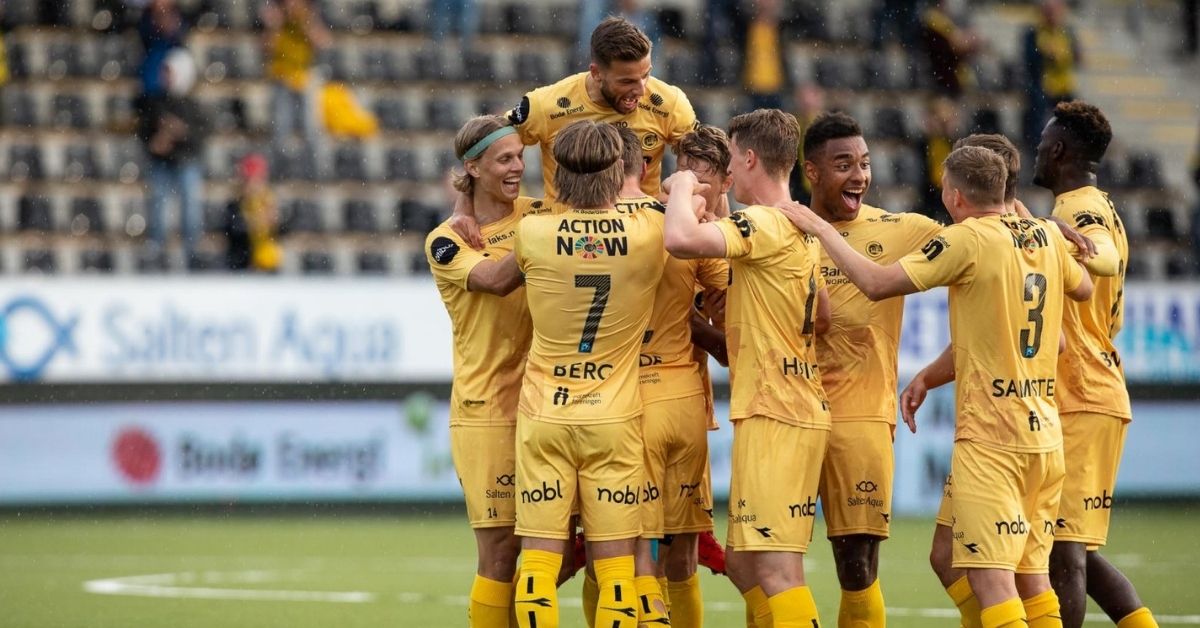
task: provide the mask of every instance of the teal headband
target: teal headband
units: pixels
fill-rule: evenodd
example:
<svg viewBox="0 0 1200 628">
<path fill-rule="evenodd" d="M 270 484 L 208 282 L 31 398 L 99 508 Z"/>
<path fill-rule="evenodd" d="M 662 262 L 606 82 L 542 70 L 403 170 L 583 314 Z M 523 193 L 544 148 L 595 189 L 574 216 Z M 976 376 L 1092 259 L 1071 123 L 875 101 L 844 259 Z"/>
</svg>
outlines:
<svg viewBox="0 0 1200 628">
<path fill-rule="evenodd" d="M 478 157 L 491 145 L 500 138 L 513 134 L 517 132 L 513 126 L 503 126 L 487 135 L 472 146 L 463 156 L 463 161 L 471 160 Z"/>
</svg>

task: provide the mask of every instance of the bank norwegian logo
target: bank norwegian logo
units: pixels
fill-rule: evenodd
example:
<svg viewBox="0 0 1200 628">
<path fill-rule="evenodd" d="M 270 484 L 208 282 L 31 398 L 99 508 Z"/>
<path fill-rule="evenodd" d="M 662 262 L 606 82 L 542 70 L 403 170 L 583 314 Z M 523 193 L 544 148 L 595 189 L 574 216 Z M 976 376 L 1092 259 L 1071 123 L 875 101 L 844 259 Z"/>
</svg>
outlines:
<svg viewBox="0 0 1200 628">
<path fill-rule="evenodd" d="M 151 484 L 156 480 L 162 467 L 162 452 L 158 443 L 151 434 L 139 427 L 127 427 L 118 432 L 112 443 L 111 452 L 113 463 L 121 474 L 129 483 L 140 486 Z"/>
<path fill-rule="evenodd" d="M 61 318 L 55 315 L 43 301 L 33 297 L 24 296 L 12 299 L 0 312 L 0 363 L 13 381 L 33 381 L 39 379 L 49 365 L 60 352 L 78 355 L 73 336 L 80 317 L 76 314 Z M 14 351 L 16 344 L 24 338 L 45 338 L 42 346 L 34 351 Z"/>
</svg>

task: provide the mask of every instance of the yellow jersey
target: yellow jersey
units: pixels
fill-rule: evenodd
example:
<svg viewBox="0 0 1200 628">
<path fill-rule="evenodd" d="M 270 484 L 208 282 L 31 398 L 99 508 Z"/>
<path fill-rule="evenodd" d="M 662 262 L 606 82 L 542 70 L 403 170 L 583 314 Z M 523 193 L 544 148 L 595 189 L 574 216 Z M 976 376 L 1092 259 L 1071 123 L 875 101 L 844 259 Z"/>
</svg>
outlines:
<svg viewBox="0 0 1200 628">
<path fill-rule="evenodd" d="M 873 303 L 845 276 L 822 248 L 821 257 L 821 274 L 827 285 L 832 315 L 830 330 L 817 337 L 817 353 L 822 372 L 822 383 L 831 405 L 832 420 L 866 420 L 885 421 L 894 425 L 896 420 L 897 358 L 904 307 L 903 296 Z M 879 264 L 887 265 L 918 249 L 941 231 L 942 225 L 922 215 L 914 213 L 892 213 L 864 204 L 854 220 L 832 223 L 854 250 Z"/>
<path fill-rule="evenodd" d="M 643 403 L 664 400 L 684 398 L 703 393 L 705 389 L 697 362 L 693 356 L 691 337 L 690 319 L 696 291 L 703 288 L 725 289 L 728 279 L 728 263 L 722 259 L 680 259 L 667 255 L 662 276 L 656 291 L 649 325 L 645 333 L 639 359 L 641 392 Z M 629 214 L 643 210 L 665 213 L 665 206 L 652 196 L 635 199 L 619 199 L 616 205 L 617 212 Z"/>
<path fill-rule="evenodd" d="M 693 345 L 693 360 L 697 362 L 701 381 L 706 400 L 707 420 L 707 427 L 711 432 L 720 429 L 715 414 L 715 395 L 709 370 L 709 353 L 698 345 Z M 721 332 L 725 332 L 724 311 L 718 313 L 712 303 L 714 295 L 725 292 L 730 276 L 727 263 L 726 266 L 726 284 L 720 290 L 708 289 L 696 293 L 695 306 L 702 316 Z"/>
<path fill-rule="evenodd" d="M 1104 248 L 1111 242 L 1119 258 L 1117 275 L 1110 277 L 1093 277 L 1094 289 L 1091 299 L 1084 302 L 1069 302 L 1066 307 L 1064 324 L 1067 346 L 1059 358 L 1059 374 L 1062 379 L 1058 401 L 1060 412 L 1094 412 L 1131 420 L 1131 407 L 1120 357 L 1113 342 L 1123 323 L 1123 302 L 1124 278 L 1129 258 L 1127 237 L 1121 221 L 1109 196 L 1092 185 L 1058 195 L 1052 215 L 1063 220 Z"/>
<path fill-rule="evenodd" d="M 527 297 L 534 327 L 518 408 L 532 419 L 555 423 L 581 425 L 619 422 L 635 418 L 643 412 L 638 381 L 638 355 L 664 265 L 663 229 L 664 215 L 655 211 L 641 211 L 629 216 L 612 210 L 571 210 L 560 215 L 530 217 L 522 221 L 517 229 L 516 262 L 525 276 Z"/>
<path fill-rule="evenodd" d="M 273 47 L 267 63 L 266 73 L 268 77 L 281 82 L 294 91 L 302 91 L 307 86 L 309 79 L 309 72 L 315 58 L 315 50 L 305 30 L 305 25 L 293 19 L 288 19 L 278 33 L 274 36 Z M 319 19 L 315 16 L 310 14 L 304 19 Z"/>
<path fill-rule="evenodd" d="M 762 416 L 800 427 L 829 430 L 830 426 L 829 408 L 821 382 L 814 341 L 817 292 L 824 286 L 819 270 L 820 250 L 816 238 L 800 233 L 777 208 L 751 206 L 715 223 L 724 236 L 732 273 L 726 304 L 726 341 L 729 355 L 731 386 L 730 420 Z"/>
<path fill-rule="evenodd" d="M 468 278 L 473 268 L 481 262 L 500 259 L 513 250 L 517 225 L 524 216 L 549 211 L 540 200 L 519 197 L 510 216 L 480 227 L 486 246 L 482 251 L 472 249 L 444 222 L 427 235 L 425 250 L 428 262 L 451 321 L 453 333 L 453 379 L 450 406 L 450 425 L 515 425 L 520 382 L 533 330 L 523 287 L 503 297 L 467 290 Z"/>
<path fill-rule="evenodd" d="M 1013 452 L 1047 452 L 1061 446 L 1062 435 L 1055 403 L 1057 351 L 1062 324 L 1064 293 L 1079 286 L 1084 272 L 1071 256 L 1057 227 L 1045 221 L 1008 215 L 974 218 L 946 227 L 920 250 L 900 259 L 900 265 L 919 290 L 949 285 L 949 312 L 956 378 L 956 440 L 966 440 Z"/>
<path fill-rule="evenodd" d="M 685 94 L 678 88 L 652 77 L 648 81 L 647 88 L 634 113 L 621 114 L 604 103 L 594 102 L 586 91 L 586 72 L 570 76 L 552 85 L 542 87 L 527 93 L 519 104 L 507 114 L 526 145 L 540 144 L 545 198 L 551 200 L 558 198 L 553 180 L 557 165 L 552 152 L 553 143 L 558 131 L 583 118 L 631 128 L 639 138 L 648 167 L 647 176 L 643 178 L 642 189 L 647 195 L 656 196 L 660 193 L 661 163 L 666 145 L 675 145 L 682 136 L 696 127 L 696 115 Z"/>
</svg>

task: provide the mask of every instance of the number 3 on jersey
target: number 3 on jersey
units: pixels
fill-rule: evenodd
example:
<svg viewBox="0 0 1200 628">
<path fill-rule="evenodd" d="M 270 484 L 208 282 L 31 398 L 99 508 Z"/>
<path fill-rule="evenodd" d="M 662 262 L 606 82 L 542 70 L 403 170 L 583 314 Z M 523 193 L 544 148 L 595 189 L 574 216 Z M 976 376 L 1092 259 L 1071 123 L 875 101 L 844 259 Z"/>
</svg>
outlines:
<svg viewBox="0 0 1200 628">
<path fill-rule="evenodd" d="M 579 353 L 591 353 L 601 320 L 611 292 L 611 275 L 575 275 L 575 288 L 591 288 L 595 290 L 582 332 L 579 348 Z"/>
<path fill-rule="evenodd" d="M 1037 273 L 1030 273 L 1025 278 L 1023 297 L 1025 302 L 1035 301 L 1034 306 L 1028 311 L 1027 320 L 1033 324 L 1033 330 L 1023 329 L 1019 333 L 1022 355 L 1026 358 L 1031 358 L 1036 356 L 1040 349 L 1043 326 L 1042 312 L 1045 305 L 1047 280 L 1044 275 Z"/>
</svg>

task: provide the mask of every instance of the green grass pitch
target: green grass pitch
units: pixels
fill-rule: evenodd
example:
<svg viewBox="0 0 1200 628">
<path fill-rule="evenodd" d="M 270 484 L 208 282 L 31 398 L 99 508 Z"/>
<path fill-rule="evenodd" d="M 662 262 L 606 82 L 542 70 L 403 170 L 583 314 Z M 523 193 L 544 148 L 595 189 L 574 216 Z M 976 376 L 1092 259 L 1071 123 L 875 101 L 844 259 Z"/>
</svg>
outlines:
<svg viewBox="0 0 1200 628">
<path fill-rule="evenodd" d="M 474 568 L 474 543 L 462 515 L 357 516 L 327 512 L 313 516 L 152 516 L 19 515 L 11 512 L 0 517 L 0 627 L 250 626 L 259 627 L 393 626 L 416 627 L 466 626 L 465 600 Z M 1200 563 L 1200 537 L 1192 506 L 1118 508 L 1114 532 L 1105 553 L 1132 578 L 1163 625 L 1200 624 L 1200 596 L 1196 596 L 1196 565 Z M 949 603 L 926 564 L 931 519 L 900 519 L 893 524 L 893 537 L 883 546 L 882 575 L 891 628 L 958 626 Z M 806 564 L 825 626 L 835 626 L 838 592 L 828 544 L 817 538 Z M 727 580 L 703 573 L 707 626 L 741 626 L 741 600 Z M 584 626 L 578 601 L 580 581 L 577 577 L 562 588 L 564 627 Z M 1099 616 L 1088 625 L 1107 624 Z"/>
</svg>

